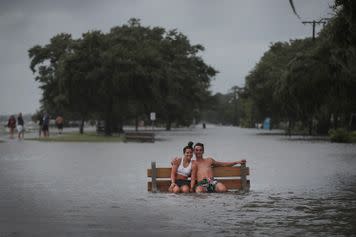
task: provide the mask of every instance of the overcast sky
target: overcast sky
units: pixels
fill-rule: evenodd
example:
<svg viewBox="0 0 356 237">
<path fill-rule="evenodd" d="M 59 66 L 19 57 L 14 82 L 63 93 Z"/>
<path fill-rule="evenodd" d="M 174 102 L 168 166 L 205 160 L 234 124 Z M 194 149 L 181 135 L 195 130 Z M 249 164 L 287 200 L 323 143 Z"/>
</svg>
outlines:
<svg viewBox="0 0 356 237">
<path fill-rule="evenodd" d="M 132 17 L 141 19 L 141 24 L 145 26 L 159 26 L 169 29 L 176 29 L 189 37 L 193 44 L 202 44 L 206 49 L 203 54 L 204 61 L 220 72 L 212 83 L 211 91 L 225 93 L 234 85 L 243 86 L 245 77 L 258 61 L 272 42 L 283 41 L 311 36 L 312 30 L 311 25 L 305 26 L 292 12 L 288 0 L 100 0 L 60 0 L 0 0 L 0 114 L 16 113 L 20 112 L 33 113 L 38 109 L 41 92 L 29 67 L 28 49 L 37 44 L 44 45 L 48 43 L 50 38 L 61 32 L 71 33 L 74 39 L 80 37 L 82 33 L 92 30 L 100 30 L 107 33 L 112 27 L 124 24 Z M 331 11 L 329 7 L 333 2 L 329 0 L 294 0 L 296 9 L 303 20 L 319 19 L 330 16 Z"/>
</svg>

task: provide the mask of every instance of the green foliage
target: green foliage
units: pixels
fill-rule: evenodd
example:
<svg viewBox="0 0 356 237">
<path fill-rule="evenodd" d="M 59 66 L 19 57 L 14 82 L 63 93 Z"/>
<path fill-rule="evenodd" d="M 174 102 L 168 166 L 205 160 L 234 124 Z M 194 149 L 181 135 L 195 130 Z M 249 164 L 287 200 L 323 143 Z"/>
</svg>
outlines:
<svg viewBox="0 0 356 237">
<path fill-rule="evenodd" d="M 354 132 L 350 132 L 350 136 L 351 142 L 356 143 L 356 131 L 352 131 Z"/>
<path fill-rule="evenodd" d="M 35 46 L 29 50 L 29 56 L 31 60 L 30 68 L 36 75 L 35 80 L 39 81 L 43 92 L 42 101 L 42 109 L 54 113 L 65 113 L 70 117 L 83 121 L 91 119 L 105 120 L 105 133 L 110 135 L 115 128 L 122 132 L 122 126 L 125 121 L 144 119 L 150 112 L 155 111 L 160 123 L 165 123 L 169 130 L 172 123 L 188 125 L 193 121 L 193 117 L 199 116 L 196 111 L 200 111 L 210 94 L 208 90 L 211 79 L 216 75 L 217 71 L 204 63 L 203 59 L 198 54 L 205 49 L 200 45 L 191 45 L 188 38 L 175 30 L 169 31 L 159 27 L 143 27 L 138 19 L 131 19 L 125 25 L 114 27 L 106 34 L 99 31 L 85 32 L 80 39 L 73 39 L 67 34 L 59 34 L 52 38 L 49 44 L 43 46 Z"/>
<path fill-rule="evenodd" d="M 272 117 L 272 121 L 277 121 L 283 118 L 293 119 L 297 116 L 294 105 L 295 103 L 295 98 L 291 94 L 290 82 L 294 82 L 298 84 L 294 79 L 286 80 L 286 74 L 291 63 L 299 57 L 299 58 L 303 57 L 305 51 L 311 47 L 311 40 L 295 40 L 288 43 L 279 42 L 272 44 L 269 51 L 268 50 L 246 78 L 246 89 L 245 87 L 247 98 L 252 101 L 248 103 L 254 107 L 249 112 L 253 114 L 244 114 L 254 120 L 252 124 L 263 121 L 267 117 Z"/>
<path fill-rule="evenodd" d="M 37 45 L 28 50 L 31 61 L 30 68 L 34 74 L 35 72 L 36 74 L 35 80 L 40 83 L 40 89 L 42 89 L 43 93 L 41 100 L 41 110 L 46 110 L 47 112 L 55 114 L 63 108 L 61 106 L 63 97 L 59 90 L 59 79 L 57 73 L 59 66 L 60 68 L 61 60 L 68 52 L 70 52 L 73 45 L 73 41 L 70 34 L 61 33 L 55 36 L 50 40 L 50 43 L 42 47 L 42 46 Z"/>
<path fill-rule="evenodd" d="M 242 120 L 257 122 L 261 121 L 266 117 L 271 117 L 273 122 L 286 121 L 292 126 L 298 121 L 302 122 L 303 127 L 308 129 L 310 134 L 314 132 L 325 133 L 331 127 L 348 126 L 350 115 L 356 111 L 356 57 L 356 22 L 354 12 L 356 12 L 356 1 L 342 0 L 336 0 L 334 5 L 335 15 L 322 30 L 315 41 L 308 38 L 286 42 L 279 42 L 272 44 L 270 48 L 256 65 L 246 78 L 246 99 L 251 107 L 246 107 L 242 115 Z M 294 10 L 293 0 L 289 2 Z M 338 118 L 333 120 L 333 125 L 330 121 L 332 117 Z"/>
<path fill-rule="evenodd" d="M 210 123 L 220 124 L 227 125 L 234 125 L 238 122 L 235 118 L 235 112 L 236 114 L 235 108 L 236 104 L 234 104 L 238 101 L 234 101 L 232 93 L 229 93 L 225 95 L 218 93 L 211 97 L 211 98 L 208 102 L 210 106 L 204 109 L 202 113 L 202 121 Z"/>
<path fill-rule="evenodd" d="M 340 128 L 336 129 L 331 129 L 329 132 L 330 139 L 332 142 L 343 143 L 347 143 L 351 141 L 351 136 L 349 132 L 345 129 L 343 128 Z"/>
</svg>

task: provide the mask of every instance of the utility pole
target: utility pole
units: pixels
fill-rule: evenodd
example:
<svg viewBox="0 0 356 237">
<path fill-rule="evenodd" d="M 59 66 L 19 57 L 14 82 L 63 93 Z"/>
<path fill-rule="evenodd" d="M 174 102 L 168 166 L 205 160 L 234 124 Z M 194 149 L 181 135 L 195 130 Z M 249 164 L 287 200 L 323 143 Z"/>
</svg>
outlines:
<svg viewBox="0 0 356 237">
<path fill-rule="evenodd" d="M 234 118 L 233 125 L 237 126 L 238 124 L 238 120 L 237 122 L 238 117 L 237 112 L 237 88 L 238 90 L 237 86 L 233 88 L 233 92 L 234 96 L 233 94 L 234 112 Z"/>
<path fill-rule="evenodd" d="M 312 38 L 314 42 L 315 39 L 315 28 L 317 24 L 319 24 L 317 25 L 323 24 L 324 27 L 327 22 L 328 18 L 323 18 L 318 21 L 315 20 L 311 21 L 302 21 L 303 24 L 312 24 L 313 30 L 312 34 L 313 32 Z"/>
</svg>

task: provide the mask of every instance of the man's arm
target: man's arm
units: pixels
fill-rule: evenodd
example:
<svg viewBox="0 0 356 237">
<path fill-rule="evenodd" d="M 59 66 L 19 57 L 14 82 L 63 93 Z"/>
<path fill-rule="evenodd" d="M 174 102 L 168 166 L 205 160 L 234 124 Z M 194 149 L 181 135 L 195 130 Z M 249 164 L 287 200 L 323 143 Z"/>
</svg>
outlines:
<svg viewBox="0 0 356 237">
<path fill-rule="evenodd" d="M 179 166 L 180 162 L 180 157 L 174 157 L 171 162 L 171 164 L 172 166 L 176 164 Z"/>
<path fill-rule="evenodd" d="M 191 179 L 190 192 L 194 192 L 195 182 L 196 184 L 197 170 L 197 166 L 195 162 L 192 163 Z"/>
<path fill-rule="evenodd" d="M 243 159 L 243 160 L 231 162 L 225 162 L 215 161 L 213 158 L 212 160 L 212 164 L 215 168 L 216 166 L 225 167 L 230 167 L 238 164 L 242 164 L 246 163 L 246 160 Z"/>
</svg>

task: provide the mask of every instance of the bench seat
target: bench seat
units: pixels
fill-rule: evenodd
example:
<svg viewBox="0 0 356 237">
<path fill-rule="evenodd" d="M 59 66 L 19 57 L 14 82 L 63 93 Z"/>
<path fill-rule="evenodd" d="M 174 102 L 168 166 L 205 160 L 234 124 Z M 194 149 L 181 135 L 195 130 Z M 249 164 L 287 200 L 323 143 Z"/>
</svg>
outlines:
<svg viewBox="0 0 356 237">
<path fill-rule="evenodd" d="M 150 132 L 129 132 L 125 133 L 125 142 L 135 141 L 144 142 L 153 142 L 155 141 L 155 137 L 154 133 Z"/>
</svg>

